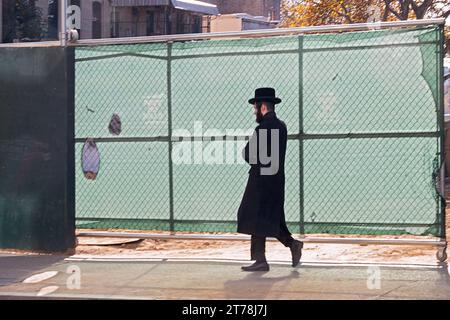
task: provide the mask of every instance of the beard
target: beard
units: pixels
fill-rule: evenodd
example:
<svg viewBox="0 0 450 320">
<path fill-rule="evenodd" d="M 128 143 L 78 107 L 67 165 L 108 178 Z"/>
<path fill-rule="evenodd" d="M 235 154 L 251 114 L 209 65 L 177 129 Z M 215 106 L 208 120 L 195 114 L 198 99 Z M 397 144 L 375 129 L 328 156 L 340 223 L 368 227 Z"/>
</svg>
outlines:
<svg viewBox="0 0 450 320">
<path fill-rule="evenodd" d="M 263 114 L 262 114 L 260 109 L 257 109 L 256 114 L 255 112 L 256 118 L 255 120 L 258 124 L 261 123 L 263 118 Z"/>
</svg>

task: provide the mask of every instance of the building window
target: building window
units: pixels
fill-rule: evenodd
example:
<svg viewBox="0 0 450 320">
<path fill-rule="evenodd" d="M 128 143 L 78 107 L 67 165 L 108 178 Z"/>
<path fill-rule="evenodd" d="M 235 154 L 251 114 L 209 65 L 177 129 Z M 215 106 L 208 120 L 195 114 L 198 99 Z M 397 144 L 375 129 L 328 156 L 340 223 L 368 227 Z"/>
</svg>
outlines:
<svg viewBox="0 0 450 320">
<path fill-rule="evenodd" d="M 192 33 L 200 33 L 203 31 L 201 30 L 202 24 L 202 20 L 201 16 L 197 16 L 197 15 L 193 17 L 193 22 Z"/>
<path fill-rule="evenodd" d="M 191 25 L 191 20 L 192 16 L 190 14 L 186 14 L 184 15 L 183 24 L 183 33 L 191 33 L 192 26 Z"/>
<path fill-rule="evenodd" d="M 93 2 L 92 7 L 93 14 L 92 29 L 92 37 L 93 39 L 97 39 L 102 37 L 102 6 L 100 2 Z"/>
<path fill-rule="evenodd" d="M 155 13 L 152 11 L 147 11 L 146 24 L 146 34 L 147 36 L 154 35 L 155 33 Z"/>
<path fill-rule="evenodd" d="M 157 35 L 161 35 L 165 33 L 166 23 L 166 16 L 164 12 L 162 11 L 156 13 L 156 25 L 155 32 Z"/>
<path fill-rule="evenodd" d="M 177 12 L 176 15 L 177 18 L 176 23 L 176 32 L 177 34 L 181 34 L 184 33 L 184 14 L 180 12 Z"/>
<path fill-rule="evenodd" d="M 132 23 L 131 36 L 136 37 L 134 36 L 138 36 L 139 22 L 139 9 L 136 7 L 132 7 Z"/>
<path fill-rule="evenodd" d="M 113 18 L 112 25 L 112 37 L 120 37 L 120 30 L 121 26 L 120 21 L 120 10 L 114 7 L 112 13 Z"/>
</svg>

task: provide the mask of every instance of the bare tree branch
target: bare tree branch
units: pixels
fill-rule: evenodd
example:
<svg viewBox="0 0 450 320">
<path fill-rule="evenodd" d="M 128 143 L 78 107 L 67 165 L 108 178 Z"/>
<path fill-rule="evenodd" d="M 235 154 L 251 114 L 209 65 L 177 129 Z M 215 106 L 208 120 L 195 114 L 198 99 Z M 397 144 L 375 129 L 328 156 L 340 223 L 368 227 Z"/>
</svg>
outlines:
<svg viewBox="0 0 450 320">
<path fill-rule="evenodd" d="M 401 19 L 400 14 L 391 7 L 391 0 L 384 0 L 386 7 L 387 10 L 393 14 L 399 19 Z"/>
<path fill-rule="evenodd" d="M 386 5 L 384 8 L 384 11 L 382 17 L 382 21 L 387 21 L 387 19 L 389 14 L 389 10 Z"/>
<path fill-rule="evenodd" d="M 401 19 L 403 20 L 407 20 L 409 15 L 409 8 L 411 0 L 399 0 L 399 1 L 401 5 Z"/>
<path fill-rule="evenodd" d="M 446 18 L 445 19 L 449 17 L 450 15 L 450 9 L 448 10 L 445 12 L 444 12 L 442 16 L 444 17 L 442 18 Z"/>
<path fill-rule="evenodd" d="M 417 3 L 413 0 L 410 1 L 413 10 L 415 14 L 417 19 L 423 19 L 425 15 L 428 10 L 433 4 L 433 0 L 424 0 L 422 4 L 421 5 L 417 5 Z"/>
</svg>

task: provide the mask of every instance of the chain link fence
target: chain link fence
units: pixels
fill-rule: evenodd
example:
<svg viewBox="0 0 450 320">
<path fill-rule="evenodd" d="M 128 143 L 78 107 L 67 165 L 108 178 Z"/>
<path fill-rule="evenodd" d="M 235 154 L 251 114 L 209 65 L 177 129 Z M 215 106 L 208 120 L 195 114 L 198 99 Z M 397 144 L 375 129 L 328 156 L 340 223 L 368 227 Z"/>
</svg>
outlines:
<svg viewBox="0 0 450 320">
<path fill-rule="evenodd" d="M 287 123 L 289 137 L 286 159 L 286 185 L 285 214 L 290 231 L 299 233 L 443 235 L 444 203 L 437 187 L 440 167 L 443 161 L 442 60 L 442 27 L 425 27 L 287 36 L 142 44 L 83 46 L 76 47 L 76 109 L 75 113 L 76 157 L 76 213 L 78 228 L 106 228 L 214 232 L 235 232 L 237 211 L 246 185 L 248 166 L 241 157 L 241 151 L 256 125 L 249 101 L 257 87 L 274 87 L 283 101 L 276 110 L 278 117 Z"/>
</svg>

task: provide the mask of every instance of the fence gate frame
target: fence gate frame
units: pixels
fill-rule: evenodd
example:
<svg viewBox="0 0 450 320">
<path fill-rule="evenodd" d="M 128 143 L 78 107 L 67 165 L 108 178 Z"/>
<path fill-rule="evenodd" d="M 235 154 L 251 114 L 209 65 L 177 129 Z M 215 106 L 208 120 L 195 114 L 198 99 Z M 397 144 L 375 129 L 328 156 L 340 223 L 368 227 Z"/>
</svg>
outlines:
<svg viewBox="0 0 450 320">
<path fill-rule="evenodd" d="M 440 57 L 438 66 L 439 70 L 443 70 L 444 46 L 444 29 L 445 19 L 430 19 L 389 22 L 362 23 L 342 25 L 332 25 L 292 28 L 269 29 L 237 32 L 226 32 L 194 34 L 118 38 L 112 38 L 66 41 L 69 34 L 69 29 L 65 34 L 61 33 L 61 39 L 58 45 L 73 47 L 85 47 L 103 45 L 165 43 L 168 48 L 168 73 L 170 73 L 170 60 L 172 42 L 181 41 L 216 39 L 232 39 L 275 36 L 301 35 L 315 33 L 355 31 L 365 31 L 377 29 L 403 28 L 434 25 L 439 27 Z M 437 248 L 437 260 L 443 263 L 447 258 L 447 246 L 445 226 L 445 200 L 442 200 L 441 224 L 442 236 L 436 240 L 422 239 L 403 239 L 365 238 L 309 237 L 304 235 L 302 209 L 300 216 L 300 233 L 302 241 L 309 243 L 384 245 L 407 245 L 432 246 Z M 250 240 L 250 236 L 224 235 L 196 235 L 176 234 L 173 227 L 173 197 L 170 197 L 171 230 L 169 234 L 134 233 L 118 232 L 77 232 L 78 237 L 109 237 L 155 239 L 212 240 L 226 240 L 235 241 Z M 439 176 L 439 181 L 442 199 L 445 199 L 444 191 L 445 187 L 444 102 L 444 89 L 443 72 L 440 71 L 438 80 L 440 84 L 438 101 L 439 105 L 438 126 L 440 138 L 439 154 L 441 165 Z M 170 95 L 169 95 L 168 109 L 169 129 L 169 151 L 172 147 Z M 299 136 L 303 136 L 303 116 L 299 115 Z M 303 179 L 303 166 L 300 166 L 299 179 Z M 300 192 L 300 206 L 302 206 L 304 193 Z M 169 172 L 171 169 L 171 152 L 169 152 Z M 299 148 L 302 148 L 302 144 L 305 138 L 299 139 Z M 173 181 L 170 181 L 170 191 L 173 187 Z M 298 95 L 302 100 L 302 92 Z M 269 238 L 270 242 L 277 239 Z M 301 186 L 303 181 L 299 181 Z M 304 38 L 299 37 L 300 41 Z M 304 153 L 300 152 L 300 156 Z"/>
</svg>

